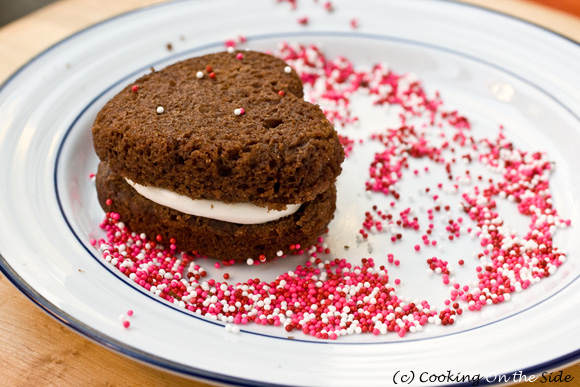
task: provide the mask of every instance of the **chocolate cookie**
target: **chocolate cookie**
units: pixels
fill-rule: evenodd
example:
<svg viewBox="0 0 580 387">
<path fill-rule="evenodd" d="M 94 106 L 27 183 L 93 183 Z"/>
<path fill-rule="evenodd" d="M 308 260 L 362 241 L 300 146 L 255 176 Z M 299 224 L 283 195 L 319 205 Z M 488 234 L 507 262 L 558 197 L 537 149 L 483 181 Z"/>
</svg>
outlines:
<svg viewBox="0 0 580 387">
<path fill-rule="evenodd" d="M 195 251 L 199 254 L 222 259 L 246 260 L 248 258 L 258 258 L 262 253 L 269 259 L 276 257 L 279 250 L 286 254 L 291 252 L 289 246 L 297 244 L 307 247 L 315 243 L 318 236 L 324 233 L 335 211 L 336 189 L 332 186 L 313 200 L 301 206 L 297 212 L 278 220 L 260 224 L 238 224 L 185 214 L 164 206 L 159 205 L 141 196 L 119 175 L 112 171 L 106 163 L 100 162 L 96 180 L 99 201 L 104 210 L 123 214 L 130 214 L 128 218 L 123 217 L 124 222 L 134 231 L 145 233 L 152 238 L 160 234 L 166 241 L 175 237 L 177 246 L 183 251 Z M 111 204 L 107 206 L 107 199 L 111 199 Z"/>
<path fill-rule="evenodd" d="M 248 51 L 212 54 L 186 60 L 144 76 L 126 87 L 106 104 L 98 114 L 92 129 L 95 150 L 101 161 L 97 178 L 97 188 L 100 204 L 106 211 L 120 212 L 125 223 L 134 231 L 176 239 L 180 250 L 195 250 L 200 254 L 223 259 L 245 259 L 263 254 L 270 258 L 280 250 L 287 254 L 291 244 L 311 245 L 326 228 L 334 213 L 336 197 L 335 181 L 341 170 L 344 153 L 336 132 L 319 107 L 303 100 L 302 84 L 298 75 L 281 60 L 267 54 Z M 229 211 L 241 202 L 267 214 L 284 214 L 271 219 L 253 222 L 254 218 L 239 220 L 215 218 L 212 204 L 210 214 L 193 212 L 174 205 L 174 199 L 161 201 L 148 194 L 153 190 L 162 191 L 161 196 L 168 195 L 178 201 L 201 203 L 210 200 Z M 114 204 L 106 205 L 107 198 Z"/>
<path fill-rule="evenodd" d="M 114 171 L 138 184 L 164 188 L 195 199 L 216 199 L 227 203 L 245 202 L 280 210 L 290 203 L 301 203 L 311 200 L 334 184 L 345 155 L 335 131 L 319 107 L 303 100 L 302 84 L 297 74 L 280 59 L 258 52 L 240 52 L 232 54 L 223 52 L 185 60 L 142 77 L 113 97 L 98 114 L 92 129 L 95 149 L 100 159 L 107 162 Z"/>
</svg>

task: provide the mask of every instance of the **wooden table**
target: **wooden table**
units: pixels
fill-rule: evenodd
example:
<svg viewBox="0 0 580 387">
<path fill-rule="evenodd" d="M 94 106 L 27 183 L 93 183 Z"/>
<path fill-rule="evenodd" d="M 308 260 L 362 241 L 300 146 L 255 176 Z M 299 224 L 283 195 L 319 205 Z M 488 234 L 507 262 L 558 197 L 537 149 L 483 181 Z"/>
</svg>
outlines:
<svg viewBox="0 0 580 387">
<path fill-rule="evenodd" d="M 0 274 L 0 386 L 56 385 L 151 386 L 163 385 L 180 386 L 206 386 L 206 384 L 192 381 L 147 366 L 110 351 L 78 335 L 49 317 L 26 298 L 4 277 Z M 159 0 L 61 0 L 0 29 L 0 83 L 31 58 L 52 44 L 81 29 L 117 14 L 141 7 L 162 2 Z M 580 16 L 580 0 L 534 0 L 538 2 L 519 0 L 463 0 L 470 3 L 484 6 L 534 22 L 580 42 L 580 19 L 574 15 Z M 580 364 L 563 370 L 564 375 L 575 377 L 570 386 L 580 385 Z M 555 387 L 558 383 L 535 384 Z M 550 4 L 553 8 L 549 8 L 538 3 Z"/>
</svg>

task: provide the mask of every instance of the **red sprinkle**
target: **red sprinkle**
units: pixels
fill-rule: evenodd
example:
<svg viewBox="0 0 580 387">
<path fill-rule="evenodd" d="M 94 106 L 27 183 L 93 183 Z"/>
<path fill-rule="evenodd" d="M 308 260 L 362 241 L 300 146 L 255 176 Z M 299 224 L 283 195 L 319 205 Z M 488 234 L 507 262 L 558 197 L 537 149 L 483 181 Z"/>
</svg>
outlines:
<svg viewBox="0 0 580 387">
<path fill-rule="evenodd" d="M 176 241 L 172 238 L 164 249 L 159 243 L 163 239 L 158 234 L 153 241 L 133 232 L 121 222 L 119 214 L 108 212 L 101 226 L 106 237 L 89 241 L 101 254 L 103 259 L 146 290 L 193 313 L 213 318 L 224 323 L 282 326 L 287 333 L 296 330 L 316 338 L 334 340 L 343 335 L 364 333 L 379 335 L 396 333 L 400 337 L 420 330 L 427 324 L 453 326 L 464 313 L 481 311 L 485 307 L 511 300 L 512 295 L 553 274 L 566 260 L 566 255 L 553 244 L 553 236 L 557 229 L 568 227 L 571 221 L 561 218 L 553 206 L 548 184 L 552 166 L 545 153 L 520 150 L 507 139 L 502 128 L 497 137 L 478 139 L 473 138 L 470 121 L 458 111 L 446 109 L 439 92 L 427 93 L 420 82 L 378 63 L 369 70 L 359 70 L 345 57 L 327 58 L 318 47 L 282 45 L 278 55 L 297 71 L 303 82 L 308 99 L 320 105 L 327 117 L 338 129 L 359 122 L 349 104 L 355 95 L 367 95 L 377 108 L 398 108 L 400 124 L 377 132 L 370 137 L 379 150 L 373 156 L 363 190 L 389 197 L 380 209 L 377 204 L 360 216 L 361 226 L 354 229 L 360 243 L 371 243 L 378 238 L 385 238 L 391 243 L 402 244 L 421 235 L 424 253 L 428 253 L 427 266 L 450 289 L 440 308 L 432 307 L 428 301 L 404 302 L 389 283 L 388 264 L 403 267 L 414 256 L 387 254 L 378 267 L 373 258 L 362 258 L 358 264 L 333 256 L 321 237 L 314 246 L 291 245 L 289 251 L 306 254 L 306 262 L 270 281 L 253 278 L 234 284 L 228 283 L 229 273 L 222 274 L 223 280 L 211 277 L 200 264 L 208 261 L 194 252 L 179 254 Z M 439 257 L 443 245 L 457 243 L 467 233 L 477 239 L 476 257 L 480 262 L 473 271 L 474 286 L 459 283 L 449 262 Z M 416 175 L 435 172 L 439 168 L 444 177 L 435 190 L 422 186 L 418 187 L 428 208 L 401 207 L 401 197 L 411 198 L 407 192 L 399 192 L 399 182 L 408 177 L 420 185 Z M 529 217 L 529 230 L 518 238 L 506 231 L 495 202 L 500 198 L 511 202 L 523 216 Z M 497 172 L 493 180 L 462 169 L 458 164 L 470 165 L 478 163 Z M 348 156 L 356 142 L 340 133 L 339 139 Z M 454 194 L 463 217 L 456 217 L 449 193 Z M 248 260 L 248 264 L 272 264 L 262 255 Z M 213 266 L 228 266 L 234 263 L 227 259 Z M 417 159 L 430 165 L 417 167 Z M 402 280 L 397 278 L 392 282 L 398 286 Z M 422 245 L 416 244 L 413 249 L 420 251 Z M 461 258 L 457 263 L 462 266 L 466 263 Z M 470 189 L 464 190 L 462 184 L 468 184 Z"/>
<path fill-rule="evenodd" d="M 307 25 L 309 20 L 308 17 L 304 16 L 305 17 L 302 17 L 298 19 L 298 23 L 303 25 Z"/>
</svg>

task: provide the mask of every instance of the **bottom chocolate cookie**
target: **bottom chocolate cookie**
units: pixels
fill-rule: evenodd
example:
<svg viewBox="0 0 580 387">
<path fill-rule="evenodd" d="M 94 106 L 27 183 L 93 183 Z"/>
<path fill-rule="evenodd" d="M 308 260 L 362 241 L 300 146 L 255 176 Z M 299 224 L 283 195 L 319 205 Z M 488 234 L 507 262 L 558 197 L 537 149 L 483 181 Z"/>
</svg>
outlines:
<svg viewBox="0 0 580 387">
<path fill-rule="evenodd" d="M 278 220 L 260 224 L 236 224 L 182 213 L 175 210 L 155 203 L 138 194 L 122 177 L 109 168 L 108 163 L 100 162 L 96 179 L 98 197 L 101 207 L 107 212 L 119 213 L 124 223 L 133 231 L 146 234 L 151 237 L 161 235 L 164 241 L 174 237 L 179 251 L 194 251 L 201 255 L 222 259 L 245 260 L 249 258 L 258 258 L 262 253 L 268 259 L 273 259 L 279 250 L 286 254 L 291 253 L 290 246 L 297 244 L 303 247 L 308 247 L 315 243 L 318 236 L 324 233 L 334 213 L 336 206 L 336 189 L 334 185 L 312 201 L 303 204 L 297 212 Z M 107 205 L 107 199 L 111 199 L 112 203 Z"/>
</svg>

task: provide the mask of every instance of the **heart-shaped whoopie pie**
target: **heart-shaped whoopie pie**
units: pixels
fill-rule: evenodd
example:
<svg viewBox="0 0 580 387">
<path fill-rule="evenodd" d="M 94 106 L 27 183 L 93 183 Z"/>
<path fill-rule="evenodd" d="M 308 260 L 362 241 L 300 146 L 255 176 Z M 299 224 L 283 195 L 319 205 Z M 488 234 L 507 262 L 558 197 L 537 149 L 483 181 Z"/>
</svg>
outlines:
<svg viewBox="0 0 580 387">
<path fill-rule="evenodd" d="M 282 60 L 267 54 L 250 51 L 236 51 L 211 54 L 182 61 L 141 77 L 108 101 L 96 117 L 92 130 L 95 150 L 101 161 L 97 175 L 97 192 L 104 211 L 120 213 L 125 224 L 134 231 L 166 239 L 175 238 L 179 249 L 222 259 L 244 260 L 262 255 L 269 258 L 290 252 L 290 245 L 310 246 L 324 232 L 335 211 L 336 194 L 335 183 L 345 155 L 336 132 L 319 107 L 303 100 L 302 83 L 297 73 Z M 179 203 L 207 204 L 205 212 L 190 211 L 188 206 Z M 213 213 L 220 211 L 234 217 L 214 218 Z M 254 222 L 254 213 L 265 213 Z"/>
</svg>

